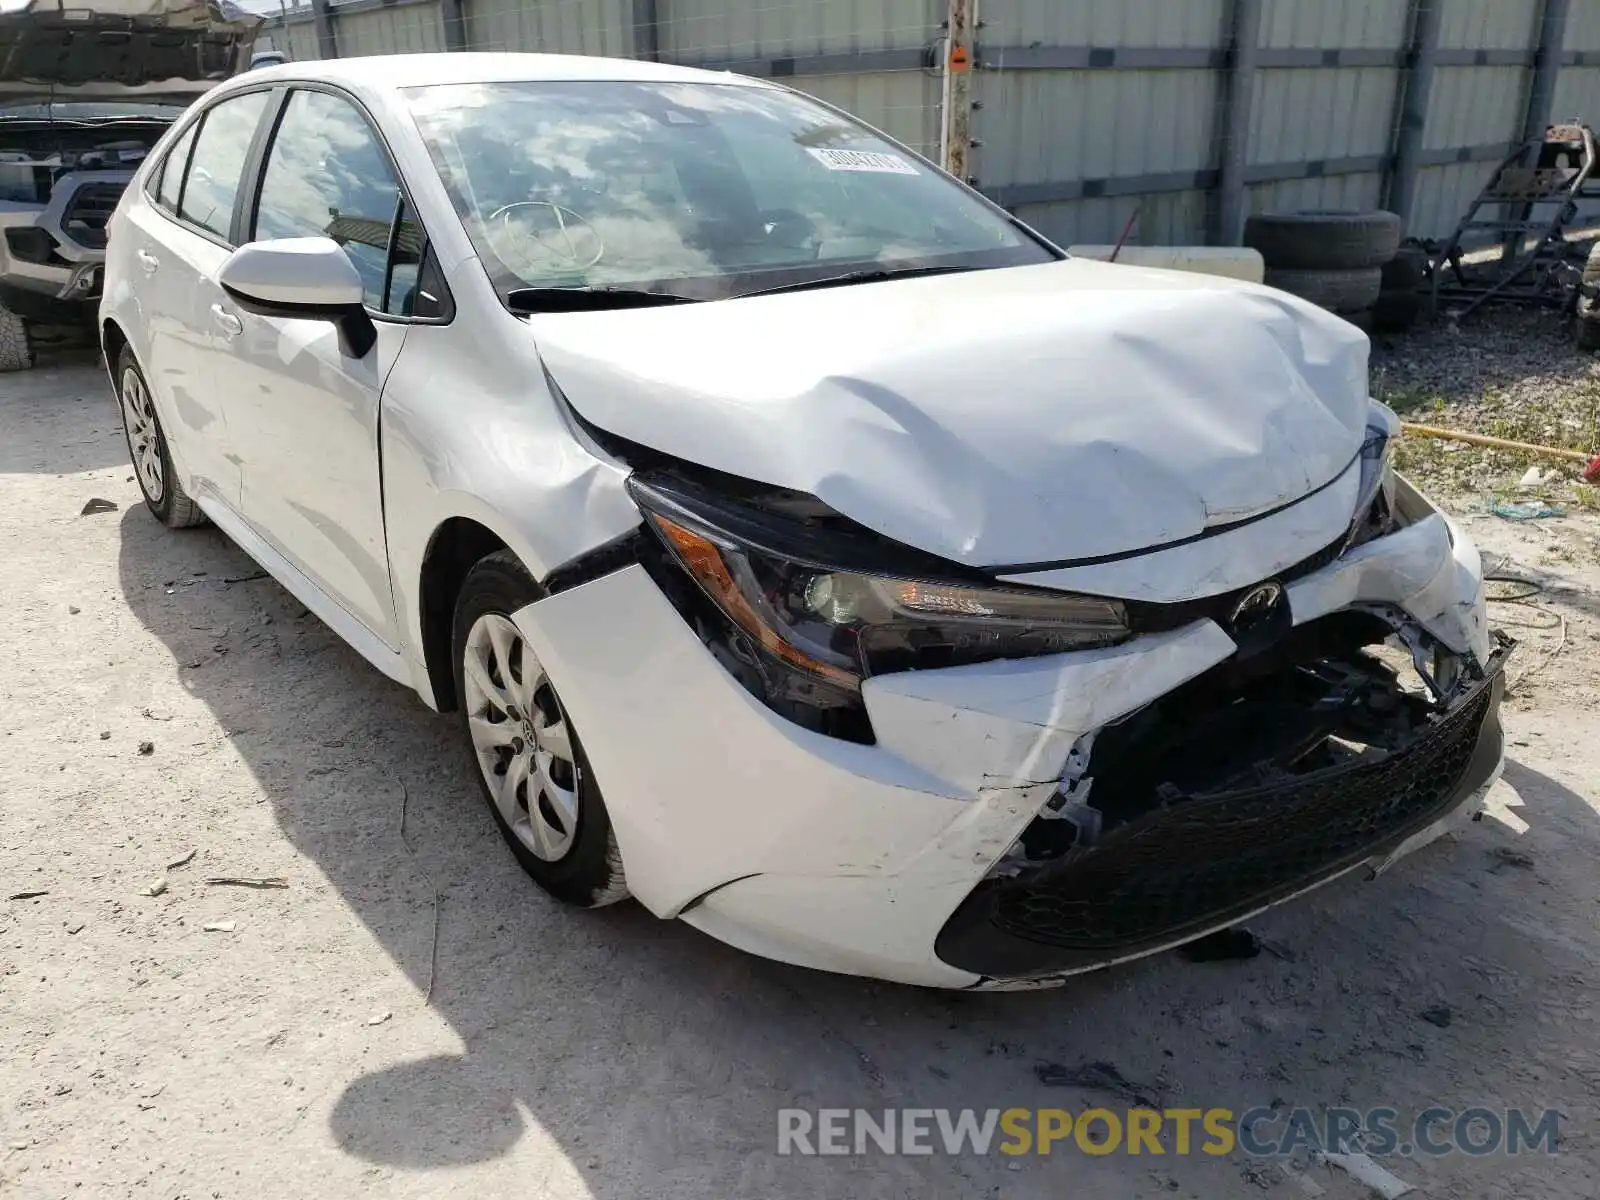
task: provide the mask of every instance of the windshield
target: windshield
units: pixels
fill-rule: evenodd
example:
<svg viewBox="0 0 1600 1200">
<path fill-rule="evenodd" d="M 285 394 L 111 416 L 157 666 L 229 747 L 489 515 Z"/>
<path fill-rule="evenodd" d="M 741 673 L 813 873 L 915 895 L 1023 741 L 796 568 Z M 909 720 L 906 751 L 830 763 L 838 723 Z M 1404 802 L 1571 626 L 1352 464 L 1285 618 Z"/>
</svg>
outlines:
<svg viewBox="0 0 1600 1200">
<path fill-rule="evenodd" d="M 473 243 L 503 299 L 518 289 L 638 289 L 709 300 L 860 272 L 871 277 L 916 270 L 998 267 L 1051 261 L 1057 256 L 1001 213 L 904 151 L 831 110 L 789 92 L 737 84 L 672 84 L 597 81 L 504 83 L 410 88 L 411 110 Z"/>
</svg>

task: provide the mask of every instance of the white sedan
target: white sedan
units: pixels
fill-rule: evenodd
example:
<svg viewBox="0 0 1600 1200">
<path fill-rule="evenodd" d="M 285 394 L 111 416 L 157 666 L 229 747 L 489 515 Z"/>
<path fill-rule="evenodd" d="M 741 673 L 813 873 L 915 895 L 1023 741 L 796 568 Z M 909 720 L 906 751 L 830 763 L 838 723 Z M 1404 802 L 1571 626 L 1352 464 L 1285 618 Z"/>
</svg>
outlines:
<svg viewBox="0 0 1600 1200">
<path fill-rule="evenodd" d="M 1381 868 L 1471 813 L 1500 768 L 1501 641 L 1485 625 L 1479 557 L 1461 529 L 1389 469 L 1394 416 L 1367 396 L 1367 339 L 1344 321 L 1258 285 L 1075 260 L 919 156 L 837 110 L 777 85 L 662 65 L 571 57 L 451 54 L 298 63 L 252 71 L 210 91 L 152 151 L 112 221 L 101 328 L 133 462 L 150 511 L 172 528 L 213 521 L 376 667 L 456 719 L 491 814 L 527 874 L 561 901 L 592 907 L 627 897 L 750 951 L 820 968 L 948 987 L 1034 986 L 1198 937 L 1365 864 Z"/>
</svg>

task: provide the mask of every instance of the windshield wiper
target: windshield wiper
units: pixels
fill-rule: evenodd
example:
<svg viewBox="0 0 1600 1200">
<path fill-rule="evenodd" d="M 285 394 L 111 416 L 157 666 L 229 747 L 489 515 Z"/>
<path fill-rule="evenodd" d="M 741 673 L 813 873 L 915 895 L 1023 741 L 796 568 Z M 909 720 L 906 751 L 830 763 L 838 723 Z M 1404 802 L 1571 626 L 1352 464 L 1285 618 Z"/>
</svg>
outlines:
<svg viewBox="0 0 1600 1200">
<path fill-rule="evenodd" d="M 505 296 L 505 303 L 515 311 L 525 313 L 588 311 L 646 307 L 695 302 L 694 298 L 680 294 L 625 287 L 602 286 L 598 287 L 536 287 L 511 289 Z"/>
<path fill-rule="evenodd" d="M 962 272 L 981 269 L 969 266 L 928 266 L 926 267 L 904 268 L 881 267 L 861 269 L 816 279 L 806 280 L 738 293 L 731 298 L 736 299 L 894 279 Z"/>
</svg>

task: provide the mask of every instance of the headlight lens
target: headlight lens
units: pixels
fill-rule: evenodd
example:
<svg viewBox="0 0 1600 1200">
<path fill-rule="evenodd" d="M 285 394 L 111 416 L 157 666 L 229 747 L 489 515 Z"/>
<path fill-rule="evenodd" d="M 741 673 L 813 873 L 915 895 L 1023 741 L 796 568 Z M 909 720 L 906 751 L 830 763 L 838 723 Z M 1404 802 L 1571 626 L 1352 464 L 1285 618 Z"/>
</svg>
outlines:
<svg viewBox="0 0 1600 1200">
<path fill-rule="evenodd" d="M 1126 612 L 1120 601 L 1030 590 L 974 586 L 829 569 L 760 551 L 705 523 L 655 511 L 644 504 L 649 521 L 686 572 L 733 623 L 766 652 L 789 666 L 840 687 L 855 690 L 863 677 L 891 671 L 960 665 L 1002 658 L 1027 657 L 1114 644 L 1130 635 Z"/>
<path fill-rule="evenodd" d="M 1360 457 L 1360 482 L 1353 522 L 1347 535 L 1344 550 L 1348 550 L 1393 531 L 1395 527 L 1395 478 L 1392 466 L 1395 442 L 1388 429 L 1374 424 L 1368 426 Z"/>
</svg>

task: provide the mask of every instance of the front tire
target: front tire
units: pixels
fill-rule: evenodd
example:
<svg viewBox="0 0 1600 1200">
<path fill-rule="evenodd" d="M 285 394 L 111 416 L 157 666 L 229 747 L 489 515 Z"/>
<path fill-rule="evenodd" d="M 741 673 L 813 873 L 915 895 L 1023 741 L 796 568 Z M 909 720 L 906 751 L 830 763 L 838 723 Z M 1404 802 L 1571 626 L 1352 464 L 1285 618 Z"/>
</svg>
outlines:
<svg viewBox="0 0 1600 1200">
<path fill-rule="evenodd" d="M 169 528 L 182 528 L 200 525 L 206 520 L 203 511 L 182 487 L 147 383 L 130 348 L 123 347 L 118 357 L 116 373 L 118 400 L 131 461 L 146 504 L 152 514 Z"/>
<path fill-rule="evenodd" d="M 456 603 L 452 642 L 456 692 L 469 759 L 496 824 L 520 865 L 541 888 L 562 902 L 586 909 L 608 905 L 629 896 L 621 856 L 605 804 L 576 732 L 542 663 L 510 618 L 513 613 L 543 597 L 542 590 L 514 554 L 504 551 L 485 557 L 467 574 Z"/>
</svg>

